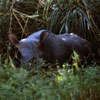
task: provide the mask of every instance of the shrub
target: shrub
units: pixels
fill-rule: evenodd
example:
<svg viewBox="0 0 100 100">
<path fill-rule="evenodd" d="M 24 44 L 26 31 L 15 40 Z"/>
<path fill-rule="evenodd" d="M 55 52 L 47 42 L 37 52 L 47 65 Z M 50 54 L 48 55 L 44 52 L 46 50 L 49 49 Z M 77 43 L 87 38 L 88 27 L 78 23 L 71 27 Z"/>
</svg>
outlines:
<svg viewBox="0 0 100 100">
<path fill-rule="evenodd" d="M 33 67 L 30 71 L 28 71 L 24 68 L 13 69 L 9 63 L 8 64 L 8 60 L 6 60 L 4 64 L 1 64 L 2 67 L 0 67 L 0 99 L 3 100 L 73 100 L 71 99 L 78 100 L 99 100 L 100 98 L 100 94 L 99 96 L 100 90 L 100 70 L 99 66 L 93 67 L 92 66 L 87 68 L 78 70 L 76 74 L 75 74 L 73 69 L 69 69 L 68 66 L 68 64 L 64 64 L 64 68 L 63 69 L 59 69 L 59 68 L 55 70 L 53 69 L 46 71 L 43 69 L 38 70 L 34 69 L 34 64 Z"/>
</svg>

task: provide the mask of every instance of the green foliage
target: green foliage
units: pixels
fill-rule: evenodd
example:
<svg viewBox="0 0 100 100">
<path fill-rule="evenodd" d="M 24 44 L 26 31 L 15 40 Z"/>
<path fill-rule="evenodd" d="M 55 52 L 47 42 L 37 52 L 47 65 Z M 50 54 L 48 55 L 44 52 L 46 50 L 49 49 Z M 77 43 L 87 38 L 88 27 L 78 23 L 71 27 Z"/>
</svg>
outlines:
<svg viewBox="0 0 100 100">
<path fill-rule="evenodd" d="M 73 57 L 72 55 L 73 63 L 73 67 L 74 65 L 76 69 L 79 70 L 80 65 L 79 67 L 80 63 L 81 64 L 79 56 L 77 53 L 78 52 L 73 51 Z"/>
<path fill-rule="evenodd" d="M 97 65 L 97 67 L 91 67 L 84 69 L 82 69 L 75 74 L 74 75 L 73 69 L 66 68 L 67 66 L 67 64 L 63 65 L 66 66 L 62 69 L 58 69 L 54 70 L 54 69 L 46 71 L 44 69 L 38 70 L 38 73 L 34 68 L 34 67 L 29 71 L 23 68 L 15 69 L 12 68 L 8 62 L 8 60 L 7 59 L 3 65 L 1 62 L 0 73 L 0 99 L 3 100 L 73 100 L 99 100 L 100 98 L 100 94 L 99 96 L 100 90 L 100 69 Z"/>
</svg>

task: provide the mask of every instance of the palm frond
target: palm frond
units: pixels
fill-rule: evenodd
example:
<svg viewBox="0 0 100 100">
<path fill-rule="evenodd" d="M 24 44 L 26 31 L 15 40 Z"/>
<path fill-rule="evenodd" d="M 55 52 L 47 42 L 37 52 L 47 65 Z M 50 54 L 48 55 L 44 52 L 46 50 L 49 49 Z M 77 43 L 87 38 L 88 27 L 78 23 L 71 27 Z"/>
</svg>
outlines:
<svg viewBox="0 0 100 100">
<path fill-rule="evenodd" d="M 99 50 L 100 48 L 100 42 L 99 44 L 100 38 L 100 2 L 97 0 L 68 0 L 70 1 L 66 0 L 59 0 L 60 3 L 60 7 L 59 4 L 57 2 L 58 0 L 56 0 L 56 2 L 55 4 L 54 2 L 55 8 L 56 9 L 53 9 L 50 19 L 50 29 L 56 33 L 57 33 L 59 29 L 59 32 L 60 34 L 64 32 L 73 32 L 86 39 L 93 43 Z M 61 9 L 62 6 L 62 11 Z"/>
</svg>

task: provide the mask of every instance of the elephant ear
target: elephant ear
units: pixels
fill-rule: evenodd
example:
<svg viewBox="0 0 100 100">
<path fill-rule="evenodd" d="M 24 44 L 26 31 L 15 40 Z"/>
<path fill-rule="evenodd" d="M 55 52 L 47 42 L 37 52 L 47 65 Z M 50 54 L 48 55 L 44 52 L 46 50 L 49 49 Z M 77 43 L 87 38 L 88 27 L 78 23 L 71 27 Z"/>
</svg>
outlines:
<svg viewBox="0 0 100 100">
<path fill-rule="evenodd" d="M 9 39 L 12 44 L 15 45 L 19 43 L 19 42 L 15 34 L 11 33 L 9 33 L 8 36 Z"/>
<path fill-rule="evenodd" d="M 49 32 L 47 31 L 45 31 L 41 33 L 40 37 L 40 41 L 42 41 L 48 36 Z"/>
</svg>

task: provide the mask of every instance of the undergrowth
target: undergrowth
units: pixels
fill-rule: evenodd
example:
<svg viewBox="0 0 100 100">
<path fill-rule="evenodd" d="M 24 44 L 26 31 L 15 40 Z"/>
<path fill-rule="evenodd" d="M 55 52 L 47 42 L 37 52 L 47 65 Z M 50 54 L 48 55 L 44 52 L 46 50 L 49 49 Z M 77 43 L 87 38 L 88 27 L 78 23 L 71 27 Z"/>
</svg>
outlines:
<svg viewBox="0 0 100 100">
<path fill-rule="evenodd" d="M 99 66 L 93 67 L 95 66 L 91 66 L 86 68 L 81 68 L 81 69 L 76 71 L 76 73 L 74 73 L 74 70 L 75 69 L 67 67 L 69 66 L 68 64 L 64 64 L 63 68 L 61 69 L 58 68 L 56 69 L 45 70 L 42 68 L 38 70 L 33 67 L 31 70 L 28 70 L 22 67 L 21 68 L 13 69 L 9 63 L 6 59 L 4 63 L 0 63 L 0 100 L 100 100 L 100 68 Z"/>
</svg>

